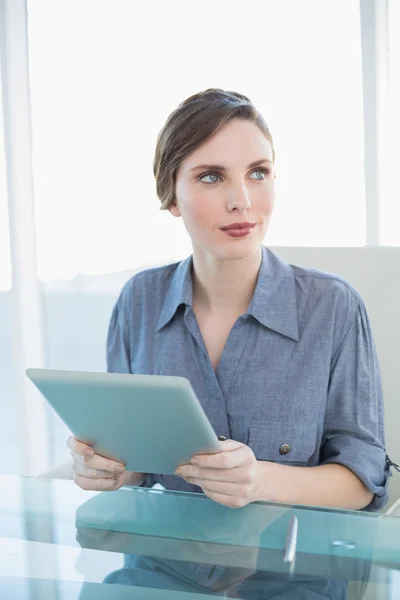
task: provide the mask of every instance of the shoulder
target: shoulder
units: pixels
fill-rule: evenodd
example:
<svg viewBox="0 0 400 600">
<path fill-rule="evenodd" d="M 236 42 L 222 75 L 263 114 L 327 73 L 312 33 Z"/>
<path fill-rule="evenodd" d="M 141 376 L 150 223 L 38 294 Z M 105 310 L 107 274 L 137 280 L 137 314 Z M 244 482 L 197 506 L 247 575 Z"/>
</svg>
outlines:
<svg viewBox="0 0 400 600">
<path fill-rule="evenodd" d="M 180 263 L 178 262 L 146 269 L 137 273 L 126 282 L 122 290 L 125 294 L 139 294 L 150 291 L 154 293 L 161 292 L 168 287 L 174 274 Z"/>
<path fill-rule="evenodd" d="M 167 292 L 174 274 L 180 263 L 181 262 L 177 262 L 147 269 L 140 271 L 132 276 L 123 286 L 118 297 L 117 304 L 122 310 L 127 309 L 130 313 L 133 307 L 147 306 L 154 309 L 154 304 L 163 300 Z"/>
<path fill-rule="evenodd" d="M 303 297 L 303 305 L 307 314 L 307 318 L 311 319 L 320 330 L 328 328 L 332 333 L 332 345 L 333 351 L 339 347 L 351 329 L 356 327 L 360 318 L 368 322 L 368 318 L 363 300 L 357 290 L 345 279 L 337 275 L 313 269 L 291 265 L 295 280 L 297 293 Z"/>
<path fill-rule="evenodd" d="M 367 319 L 365 308 L 363 300 L 358 292 L 349 281 L 339 275 L 311 268 L 288 263 L 280 257 L 275 255 L 273 262 L 275 268 L 286 277 L 292 278 L 295 294 L 300 328 L 311 326 L 315 331 L 328 332 L 332 337 L 333 347 L 337 347 L 345 337 L 350 328 L 356 325 L 361 313 L 363 318 Z"/>
<path fill-rule="evenodd" d="M 296 287 L 314 297 L 318 299 L 323 299 L 331 301 L 335 301 L 339 308 L 346 308 L 350 310 L 356 311 L 363 301 L 360 295 L 352 285 L 345 279 L 337 275 L 309 268 L 306 268 L 295 265 L 290 265 L 296 283 Z"/>
<path fill-rule="evenodd" d="M 305 302 L 313 304 L 326 302 L 331 304 L 335 303 L 339 306 L 355 310 L 363 302 L 360 295 L 349 281 L 336 274 L 323 271 L 286 262 L 283 258 L 268 248 L 266 248 L 267 253 L 268 267 L 274 278 L 281 282 L 288 279 L 293 280 L 298 300 L 302 304 Z"/>
<path fill-rule="evenodd" d="M 291 265 L 296 283 L 296 288 L 300 290 L 302 294 L 306 293 L 304 300 L 307 316 L 321 330 L 326 329 L 332 332 L 332 350 L 333 354 L 340 348 L 350 331 L 358 331 L 358 327 L 361 321 L 368 325 L 369 321 L 363 300 L 357 290 L 345 279 L 337 275 L 308 268 Z"/>
</svg>

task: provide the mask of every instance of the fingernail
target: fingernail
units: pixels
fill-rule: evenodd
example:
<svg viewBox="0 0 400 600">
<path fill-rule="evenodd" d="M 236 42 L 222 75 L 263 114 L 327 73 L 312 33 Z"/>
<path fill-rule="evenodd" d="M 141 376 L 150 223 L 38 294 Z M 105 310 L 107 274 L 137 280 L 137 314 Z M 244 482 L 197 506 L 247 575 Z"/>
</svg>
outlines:
<svg viewBox="0 0 400 600">
<path fill-rule="evenodd" d="M 84 450 L 84 454 L 88 456 L 92 456 L 94 455 L 94 451 L 90 448 L 88 448 Z"/>
<path fill-rule="evenodd" d="M 118 465 L 115 469 L 116 472 L 120 474 L 121 474 L 125 471 L 125 467 L 121 465 Z"/>
</svg>

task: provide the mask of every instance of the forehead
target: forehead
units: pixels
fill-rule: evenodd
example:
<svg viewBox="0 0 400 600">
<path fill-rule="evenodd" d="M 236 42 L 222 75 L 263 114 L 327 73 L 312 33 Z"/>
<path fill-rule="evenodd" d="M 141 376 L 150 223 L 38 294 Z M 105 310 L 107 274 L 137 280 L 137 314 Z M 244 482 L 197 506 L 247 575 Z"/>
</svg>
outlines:
<svg viewBox="0 0 400 600">
<path fill-rule="evenodd" d="M 272 145 L 265 135 L 257 125 L 250 121 L 242 119 L 233 119 L 200 146 L 183 161 L 182 166 L 189 169 L 198 164 L 207 162 L 209 163 L 222 164 L 228 168 L 238 166 L 242 167 L 262 158 L 269 159 L 272 163 L 273 159 Z"/>
</svg>

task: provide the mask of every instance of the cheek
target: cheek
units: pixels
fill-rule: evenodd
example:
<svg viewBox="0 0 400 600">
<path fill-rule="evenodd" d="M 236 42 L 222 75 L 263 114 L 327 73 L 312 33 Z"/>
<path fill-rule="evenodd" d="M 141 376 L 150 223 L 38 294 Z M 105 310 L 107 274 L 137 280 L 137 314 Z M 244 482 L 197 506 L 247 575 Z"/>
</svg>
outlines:
<svg viewBox="0 0 400 600">
<path fill-rule="evenodd" d="M 192 201 L 189 208 L 191 220 L 195 223 L 201 223 L 205 221 L 210 219 L 210 211 L 208 206 L 206 202 L 204 202 L 204 198 L 198 197 Z"/>
<path fill-rule="evenodd" d="M 270 195 L 268 205 L 268 213 L 271 214 L 274 208 L 275 204 L 275 194 L 274 192 Z"/>
<path fill-rule="evenodd" d="M 252 209 L 255 213 L 260 215 L 267 216 L 272 212 L 274 205 L 274 194 L 272 190 L 266 190 L 265 188 L 254 191 L 250 196 L 251 203 Z"/>
<path fill-rule="evenodd" d="M 181 200 L 182 217 L 189 223 L 193 223 L 193 225 L 199 224 L 210 220 L 211 212 L 213 203 L 210 200 L 209 194 L 206 195 L 200 191 L 191 189 L 193 190 L 187 190 L 185 195 L 182 195 Z"/>
</svg>

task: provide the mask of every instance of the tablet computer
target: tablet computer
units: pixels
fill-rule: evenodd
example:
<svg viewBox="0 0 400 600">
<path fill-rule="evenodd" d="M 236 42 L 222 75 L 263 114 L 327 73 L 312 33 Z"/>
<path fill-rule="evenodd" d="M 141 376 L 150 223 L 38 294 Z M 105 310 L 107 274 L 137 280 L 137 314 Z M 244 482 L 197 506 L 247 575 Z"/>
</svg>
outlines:
<svg viewBox="0 0 400 600">
<path fill-rule="evenodd" d="M 201 453 L 212 453 L 220 451 L 221 445 L 190 383 L 186 378 L 175 376 L 105 373 L 29 368 L 25 373 L 42 394 L 77 439 L 91 445 L 96 453 L 123 463 L 129 471 L 163 474 L 173 474 L 178 465 L 188 463 L 193 455 Z"/>
</svg>

